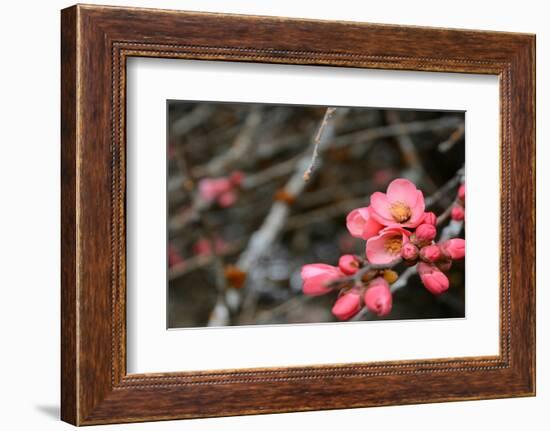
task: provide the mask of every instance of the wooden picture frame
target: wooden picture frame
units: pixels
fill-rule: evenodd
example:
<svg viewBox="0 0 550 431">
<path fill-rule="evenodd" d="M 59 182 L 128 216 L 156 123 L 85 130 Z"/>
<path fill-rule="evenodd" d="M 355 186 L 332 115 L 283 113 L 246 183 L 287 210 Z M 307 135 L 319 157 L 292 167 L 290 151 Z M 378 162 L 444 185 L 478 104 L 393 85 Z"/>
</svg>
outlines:
<svg viewBox="0 0 550 431">
<path fill-rule="evenodd" d="M 61 45 L 62 51 L 62 152 L 62 321 L 61 416 L 64 421 L 78 425 L 377 406 L 535 395 L 535 35 L 414 27 L 110 7 L 77 5 L 62 11 Z M 499 75 L 500 83 L 501 216 L 500 221 L 500 354 L 496 356 L 276 368 L 127 375 L 126 369 L 125 274 L 125 125 L 126 59 L 133 56 L 351 67 L 398 70 L 455 72 Z"/>
</svg>

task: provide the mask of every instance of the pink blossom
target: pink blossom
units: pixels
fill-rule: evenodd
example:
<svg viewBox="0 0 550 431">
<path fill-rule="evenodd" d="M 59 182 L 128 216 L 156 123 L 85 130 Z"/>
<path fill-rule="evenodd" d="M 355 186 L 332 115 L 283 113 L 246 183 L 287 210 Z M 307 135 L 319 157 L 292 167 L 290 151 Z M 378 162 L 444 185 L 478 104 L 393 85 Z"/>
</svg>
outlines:
<svg viewBox="0 0 550 431">
<path fill-rule="evenodd" d="M 384 316 L 390 313 L 392 306 L 392 296 L 388 282 L 381 277 L 377 277 L 371 281 L 368 288 L 365 293 L 364 298 L 365 304 L 368 310 L 379 316 Z"/>
<path fill-rule="evenodd" d="M 341 295 L 337 300 L 334 305 L 332 309 L 332 313 L 340 320 L 348 320 L 359 312 L 361 308 L 361 297 L 358 290 L 353 289 Z"/>
<path fill-rule="evenodd" d="M 231 190 L 233 186 L 230 180 L 226 178 L 204 178 L 199 181 L 198 187 L 200 196 L 206 201 L 211 202 L 217 200 L 220 195 L 227 192 Z"/>
<path fill-rule="evenodd" d="M 170 267 L 183 263 L 184 261 L 183 257 L 182 257 L 177 248 L 173 244 L 169 244 L 168 251 L 168 257 L 169 267 Z"/>
<path fill-rule="evenodd" d="M 206 238 L 200 238 L 193 246 L 193 250 L 196 255 L 210 255 L 212 252 L 211 241 Z M 214 242 L 215 244 L 215 249 L 216 253 L 221 253 L 228 249 L 228 244 L 221 238 L 215 238 Z"/>
<path fill-rule="evenodd" d="M 449 281 L 446 275 L 442 272 L 435 266 L 431 264 L 421 262 L 417 264 L 417 269 L 423 284 L 426 288 L 429 291 L 433 294 L 438 295 L 446 291 L 449 287 Z"/>
<path fill-rule="evenodd" d="M 466 188 L 465 184 L 461 184 L 461 185 L 458 190 L 457 197 L 463 202 L 465 202 L 465 198 Z"/>
<path fill-rule="evenodd" d="M 416 229 L 415 234 L 416 240 L 421 243 L 430 243 L 435 237 L 437 233 L 436 227 L 432 224 L 423 223 L 419 225 Z"/>
<path fill-rule="evenodd" d="M 245 175 L 244 174 L 242 171 L 233 171 L 230 175 L 229 179 L 234 186 L 239 186 L 241 185 Z"/>
<path fill-rule="evenodd" d="M 453 207 L 451 211 L 451 218 L 456 221 L 459 221 L 464 220 L 465 214 L 464 208 L 461 206 L 457 205 Z"/>
<path fill-rule="evenodd" d="M 346 225 L 348 230 L 352 236 L 366 240 L 376 235 L 384 227 L 374 219 L 371 214 L 371 207 L 364 207 L 355 209 L 349 213 L 346 219 Z"/>
<path fill-rule="evenodd" d="M 359 268 L 359 262 L 356 257 L 350 254 L 347 254 L 340 257 L 338 264 L 339 268 L 344 274 L 349 275 L 356 273 Z"/>
<path fill-rule="evenodd" d="M 440 248 L 437 245 L 434 244 L 423 247 L 420 251 L 420 255 L 421 259 L 427 262 L 435 262 L 440 258 L 441 254 Z"/>
<path fill-rule="evenodd" d="M 325 294 L 331 291 L 331 288 L 327 285 L 332 281 L 343 276 L 342 272 L 336 267 L 330 265 L 317 263 L 318 264 L 308 264 L 303 266 L 301 270 L 301 275 L 303 282 L 303 292 L 305 295 L 316 296 Z"/>
<path fill-rule="evenodd" d="M 232 206 L 236 202 L 237 198 L 237 194 L 235 191 L 231 190 L 221 194 L 217 199 L 218 205 L 223 208 L 226 208 Z"/>
<path fill-rule="evenodd" d="M 369 262 L 373 264 L 388 264 L 400 257 L 402 246 L 407 243 L 410 232 L 405 229 L 398 226 L 384 228 L 377 236 L 368 239 L 366 245 L 366 255 Z"/>
<path fill-rule="evenodd" d="M 413 261 L 417 259 L 419 250 L 418 249 L 415 245 L 409 242 L 404 244 L 403 245 L 401 249 L 401 255 L 404 260 Z"/>
<path fill-rule="evenodd" d="M 423 223 L 427 224 L 436 225 L 437 221 L 437 216 L 432 212 L 425 212 L 423 220 Z"/>
<path fill-rule="evenodd" d="M 390 183 L 385 194 L 380 192 L 373 193 L 371 197 L 371 216 L 377 221 L 385 226 L 389 226 L 397 224 L 404 227 L 414 228 L 420 224 L 424 217 L 424 212 L 425 206 L 423 194 L 412 182 L 406 179 L 399 178 Z"/>
<path fill-rule="evenodd" d="M 448 240 L 441 244 L 441 248 L 444 254 L 455 260 L 464 258 L 465 254 L 465 240 L 458 238 Z"/>
</svg>

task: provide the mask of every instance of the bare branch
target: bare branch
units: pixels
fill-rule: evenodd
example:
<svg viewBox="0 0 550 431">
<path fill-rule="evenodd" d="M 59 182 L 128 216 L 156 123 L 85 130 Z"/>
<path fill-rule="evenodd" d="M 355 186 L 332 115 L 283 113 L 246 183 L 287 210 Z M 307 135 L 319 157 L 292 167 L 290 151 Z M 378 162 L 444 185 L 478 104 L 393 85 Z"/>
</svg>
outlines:
<svg viewBox="0 0 550 431">
<path fill-rule="evenodd" d="M 329 121 L 336 110 L 336 108 L 328 107 L 325 112 L 324 117 L 319 127 L 314 139 L 313 144 L 313 152 L 310 164 L 309 165 L 303 176 L 304 181 L 309 181 L 312 172 L 319 154 L 319 145 L 320 147 L 322 137 Z"/>
</svg>

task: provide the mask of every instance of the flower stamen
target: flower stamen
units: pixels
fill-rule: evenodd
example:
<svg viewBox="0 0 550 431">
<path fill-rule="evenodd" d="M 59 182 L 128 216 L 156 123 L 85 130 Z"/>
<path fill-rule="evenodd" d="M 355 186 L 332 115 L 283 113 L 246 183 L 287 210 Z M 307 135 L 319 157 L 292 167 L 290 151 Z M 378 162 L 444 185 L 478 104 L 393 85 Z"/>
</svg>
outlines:
<svg viewBox="0 0 550 431">
<path fill-rule="evenodd" d="M 410 207 L 402 202 L 393 202 L 390 208 L 390 212 L 392 216 L 396 222 L 401 223 L 405 222 L 409 220 L 412 214 Z"/>
<path fill-rule="evenodd" d="M 393 255 L 399 254 L 401 250 L 402 246 L 402 241 L 401 237 L 392 237 L 385 241 L 384 246 L 385 250 L 389 253 Z"/>
</svg>

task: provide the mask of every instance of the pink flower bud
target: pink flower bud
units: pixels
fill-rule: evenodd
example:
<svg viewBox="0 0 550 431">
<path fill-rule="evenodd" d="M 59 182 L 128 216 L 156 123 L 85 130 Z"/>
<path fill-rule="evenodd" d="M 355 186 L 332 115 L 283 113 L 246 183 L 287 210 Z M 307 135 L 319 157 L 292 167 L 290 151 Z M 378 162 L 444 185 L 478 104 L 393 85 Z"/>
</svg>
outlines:
<svg viewBox="0 0 550 431">
<path fill-rule="evenodd" d="M 425 212 L 424 216 L 423 223 L 436 226 L 437 221 L 437 216 L 432 212 Z"/>
<path fill-rule="evenodd" d="M 241 171 L 234 171 L 230 174 L 229 179 L 234 186 L 240 186 L 244 178 L 244 173 Z"/>
<path fill-rule="evenodd" d="M 430 243 L 435 237 L 437 233 L 436 227 L 432 224 L 425 223 L 418 226 L 415 232 L 415 236 L 417 241 L 423 243 Z"/>
<path fill-rule="evenodd" d="M 361 308 L 361 298 L 359 292 L 355 290 L 352 290 L 348 292 L 341 295 L 337 300 L 334 305 L 332 309 L 332 313 L 340 320 L 348 320 L 359 312 Z"/>
<path fill-rule="evenodd" d="M 344 274 L 349 275 L 355 274 L 359 268 L 359 262 L 356 257 L 350 254 L 340 256 L 338 264 L 339 268 Z"/>
<path fill-rule="evenodd" d="M 458 190 L 457 197 L 463 202 L 465 202 L 465 197 L 466 189 L 465 184 L 461 184 Z"/>
<path fill-rule="evenodd" d="M 451 218 L 456 221 L 459 221 L 464 220 L 465 214 L 464 208 L 461 206 L 457 205 L 453 207 L 451 211 Z"/>
<path fill-rule="evenodd" d="M 231 182 L 226 178 L 204 178 L 199 181 L 198 186 L 200 196 L 206 201 L 211 202 L 215 200 L 222 194 L 231 190 L 232 186 Z"/>
<path fill-rule="evenodd" d="M 441 256 L 441 252 L 438 246 L 434 244 L 423 247 L 420 251 L 420 256 L 422 260 L 429 262 L 433 262 L 437 261 L 440 257 Z"/>
<path fill-rule="evenodd" d="M 332 281 L 339 278 L 343 275 L 338 268 L 330 265 L 322 264 L 309 264 L 303 266 L 301 270 L 301 275 L 303 282 L 302 290 L 305 295 L 316 296 L 325 294 L 331 291 L 331 288 L 327 285 Z"/>
<path fill-rule="evenodd" d="M 465 258 L 465 239 L 456 238 L 455 239 L 451 239 L 441 244 L 441 248 L 444 254 L 455 260 Z"/>
<path fill-rule="evenodd" d="M 425 288 L 433 294 L 438 295 L 448 290 L 449 286 L 449 281 L 446 275 L 433 265 L 427 263 L 421 262 L 417 264 L 417 269 L 423 284 L 424 284 Z"/>
<path fill-rule="evenodd" d="M 384 316 L 390 313 L 392 306 L 392 295 L 387 281 L 380 277 L 377 277 L 370 282 L 367 291 L 365 292 L 364 299 L 367 309 L 379 316 Z"/>
<path fill-rule="evenodd" d="M 225 208 L 233 206 L 237 200 L 237 194 L 232 190 L 231 190 L 221 194 L 217 199 L 217 202 L 220 207 Z"/>
<path fill-rule="evenodd" d="M 412 261 L 417 259 L 418 257 L 418 249 L 414 244 L 410 243 L 407 243 L 402 246 L 401 251 L 401 257 L 405 260 Z"/>
</svg>

